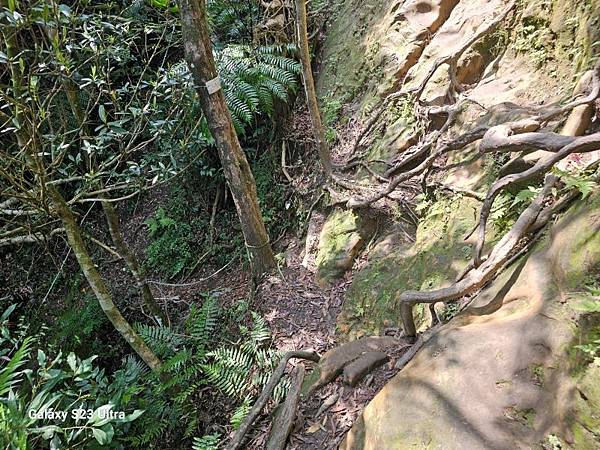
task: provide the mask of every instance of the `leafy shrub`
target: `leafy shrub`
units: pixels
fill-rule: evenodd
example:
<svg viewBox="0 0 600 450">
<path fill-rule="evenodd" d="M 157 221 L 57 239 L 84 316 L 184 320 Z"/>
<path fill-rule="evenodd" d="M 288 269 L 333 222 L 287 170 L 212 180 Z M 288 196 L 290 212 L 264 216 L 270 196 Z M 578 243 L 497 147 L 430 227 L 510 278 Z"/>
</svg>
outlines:
<svg viewBox="0 0 600 450">
<path fill-rule="evenodd" d="M 53 343 L 64 351 L 72 351 L 80 355 L 102 354 L 104 358 L 111 358 L 117 349 L 114 345 L 106 345 L 104 340 L 97 338 L 107 326 L 110 330 L 110 325 L 96 298 L 91 294 L 84 293 L 81 289 L 82 276 L 77 276 L 70 283 L 63 307 L 57 317 L 56 324 L 52 329 Z"/>
<path fill-rule="evenodd" d="M 109 377 L 94 364 L 95 357 L 82 360 L 71 352 L 65 359 L 60 351 L 54 358 L 41 349 L 35 337 L 26 335 L 22 332 L 14 336 L 8 324 L 8 318 L 14 310 L 14 306 L 4 312 L 0 319 L 0 444 L 4 448 L 24 449 L 38 447 L 45 441 L 54 449 L 82 447 L 87 448 L 120 448 L 119 441 L 129 429 L 131 423 L 143 414 L 142 410 L 134 409 L 132 400 L 140 388 L 135 382 L 142 368 L 131 358 L 124 368 Z M 66 411 L 64 419 L 31 415 L 30 411 L 45 415 L 52 411 Z M 32 361 L 31 355 L 36 344 L 38 348 L 36 362 Z"/>
<path fill-rule="evenodd" d="M 201 307 L 193 306 L 182 331 L 166 327 L 137 326 L 137 331 L 152 349 L 162 355 L 164 362 L 164 370 L 168 375 L 168 381 L 154 380 L 152 387 L 146 397 L 153 400 L 143 407 L 147 412 L 136 425 L 137 435 L 128 441 L 134 446 L 143 446 L 155 441 L 157 437 L 176 428 L 183 428 L 185 437 L 190 438 L 200 432 L 196 410 L 204 387 L 213 385 L 224 395 L 234 401 L 237 405 L 230 418 L 230 422 L 235 429 L 247 414 L 257 394 L 267 382 L 279 358 L 279 354 L 269 346 L 271 336 L 264 319 L 253 313 L 253 327 L 240 326 L 241 339 L 236 345 L 228 344 L 214 348 L 219 333 L 222 329 L 222 314 L 215 297 L 207 296 Z M 194 445 L 198 448 L 210 448 L 219 439 L 214 434 L 194 439 Z M 274 399 L 278 402 L 285 394 L 290 380 L 283 379 L 275 390 Z"/>
</svg>

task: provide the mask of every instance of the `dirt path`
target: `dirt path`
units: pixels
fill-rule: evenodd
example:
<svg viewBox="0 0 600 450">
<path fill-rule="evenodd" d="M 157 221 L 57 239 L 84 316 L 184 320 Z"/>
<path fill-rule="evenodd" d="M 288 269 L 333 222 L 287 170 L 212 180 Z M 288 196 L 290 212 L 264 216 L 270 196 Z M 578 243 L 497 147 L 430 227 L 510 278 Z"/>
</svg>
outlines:
<svg viewBox="0 0 600 450">
<path fill-rule="evenodd" d="M 300 257 L 296 254 L 288 255 L 288 266 L 277 274 L 269 277 L 259 286 L 254 303 L 268 322 L 273 333 L 275 346 L 283 351 L 311 348 L 322 354 L 339 344 L 339 338 L 336 334 L 336 319 L 342 307 L 346 292 L 352 281 L 352 272 L 348 273 L 346 277 L 327 289 L 323 289 L 315 284 L 313 271 L 302 266 Z M 393 368 L 395 358 L 390 362 L 366 377 L 358 386 L 353 388 L 344 384 L 338 379 L 319 390 L 310 398 L 300 404 L 296 424 L 287 449 L 333 449 L 338 447 L 345 434 L 364 407 L 396 372 Z M 255 426 L 259 431 L 247 448 L 262 449 L 268 436 L 269 418 Z"/>
</svg>

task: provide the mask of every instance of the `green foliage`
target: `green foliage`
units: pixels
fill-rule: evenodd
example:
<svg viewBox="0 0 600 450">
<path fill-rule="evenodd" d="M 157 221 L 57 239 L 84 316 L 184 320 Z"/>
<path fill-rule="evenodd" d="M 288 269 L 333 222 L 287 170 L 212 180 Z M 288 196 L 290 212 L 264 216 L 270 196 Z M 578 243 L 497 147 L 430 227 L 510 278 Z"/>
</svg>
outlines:
<svg viewBox="0 0 600 450">
<path fill-rule="evenodd" d="M 264 320 L 254 312 L 253 317 L 253 326 L 250 330 L 242 327 L 242 344 L 234 347 L 228 346 L 222 346 L 211 352 L 207 353 L 207 362 L 203 366 L 208 380 L 228 396 L 235 399 L 247 399 L 250 394 L 254 393 L 265 385 L 279 357 L 276 351 L 264 346 L 270 341 L 271 336 Z M 275 390 L 274 400 L 279 401 L 284 394 L 287 387 L 285 379 Z"/>
<path fill-rule="evenodd" d="M 230 418 L 230 422 L 235 429 L 247 414 L 257 393 L 265 385 L 279 358 L 279 354 L 269 346 L 271 335 L 264 319 L 253 313 L 253 327 L 240 326 L 240 341 L 235 345 L 225 344 L 211 350 L 221 329 L 221 314 L 216 297 L 206 296 L 201 306 L 192 307 L 181 333 L 164 327 L 138 326 L 138 331 L 148 345 L 160 352 L 164 360 L 163 371 L 168 374 L 168 381 L 155 380 L 148 398 L 153 400 L 144 406 L 146 412 L 136 428 L 140 433 L 129 439 L 132 446 L 144 446 L 175 427 L 184 428 L 186 437 L 191 437 L 199 432 L 196 411 L 198 402 L 205 386 L 213 386 L 237 404 Z M 274 391 L 274 402 L 282 399 L 289 385 L 289 380 L 283 379 Z M 206 438 L 211 442 L 219 440 L 214 435 Z M 200 440 L 196 438 L 194 442 L 199 444 Z"/>
<path fill-rule="evenodd" d="M 132 366 L 126 367 L 110 377 L 93 364 L 96 356 L 83 360 L 71 352 L 65 359 L 60 351 L 54 358 L 42 350 L 34 336 L 13 336 L 7 320 L 14 309 L 13 305 L 0 318 L 0 355 L 2 359 L 0 366 L 0 444 L 2 448 L 13 449 L 38 448 L 49 445 L 55 449 L 80 447 L 91 448 L 120 448 L 119 441 L 130 426 L 144 411 L 132 408 L 131 400 L 139 390 L 134 381 L 138 375 Z M 53 411 L 66 411 L 64 418 L 43 417 Z M 36 362 L 31 361 L 31 354 L 34 346 L 38 346 Z"/>
<path fill-rule="evenodd" d="M 243 422 L 249 413 L 252 407 L 252 396 L 246 396 L 242 402 L 235 410 L 231 417 L 230 422 L 233 427 L 233 429 L 237 430 Z"/>
<path fill-rule="evenodd" d="M 206 435 L 201 438 L 195 437 L 193 443 L 192 450 L 216 450 L 218 447 L 220 436 L 219 434 L 209 434 L 211 435 Z"/>
<path fill-rule="evenodd" d="M 277 174 L 280 173 L 280 169 L 275 158 L 268 154 L 264 154 L 262 158 L 254 164 L 253 170 L 256 184 L 259 203 L 265 224 L 269 233 L 272 237 L 281 235 L 284 231 L 295 225 L 301 218 L 302 211 L 293 204 L 294 199 L 289 194 L 284 184 L 277 182 Z"/>
<path fill-rule="evenodd" d="M 585 298 L 574 306 L 576 309 L 585 313 L 594 314 L 600 313 L 600 287 L 592 285 L 593 286 L 586 286 L 586 293 Z M 574 346 L 588 357 L 596 362 L 600 363 L 600 336 L 596 336 L 591 338 L 589 342 L 586 342 L 580 345 Z"/>
<path fill-rule="evenodd" d="M 598 185 L 592 178 L 591 176 L 582 173 L 578 174 L 573 174 L 554 168 L 553 171 L 556 175 L 560 176 L 561 180 L 565 183 L 566 188 L 570 189 L 573 188 L 577 189 L 581 194 L 583 199 L 587 198 L 590 194 L 596 190 Z"/>
<path fill-rule="evenodd" d="M 541 67 L 550 57 L 552 48 L 552 36 L 548 22 L 543 19 L 534 17 L 525 17 L 522 21 L 516 31 L 516 35 L 513 44 L 514 49 L 520 53 L 527 53 L 537 67 Z"/>
<path fill-rule="evenodd" d="M 217 63 L 221 79 L 224 85 L 225 97 L 238 133 L 244 133 L 246 126 L 252 123 L 256 115 L 261 113 L 271 116 L 274 112 L 274 104 L 276 100 L 287 102 L 289 92 L 297 89 L 297 81 L 301 68 L 300 63 L 284 55 L 292 51 L 295 47 L 270 46 L 254 47 L 238 44 L 232 44 L 215 53 L 215 59 Z"/>
<path fill-rule="evenodd" d="M 250 43 L 252 40 L 252 32 L 253 24 L 259 23 L 261 13 L 260 2 L 257 0 L 248 0 L 241 2 L 234 2 L 219 0 L 208 0 L 207 4 L 208 16 L 212 31 L 216 35 L 218 47 L 231 43 Z"/>
<path fill-rule="evenodd" d="M 189 315 L 185 323 L 185 328 L 186 332 L 191 338 L 196 351 L 200 355 L 204 355 L 207 349 L 215 339 L 215 333 L 218 329 L 219 319 L 221 312 L 218 305 L 218 299 L 213 296 L 206 296 L 201 308 L 194 304 L 191 308 Z"/>
<path fill-rule="evenodd" d="M 519 215 L 531 202 L 540 190 L 539 188 L 529 185 L 526 189 L 519 191 L 516 195 L 509 192 L 504 192 L 498 196 L 490 213 L 490 219 L 494 225 L 495 229 L 498 234 L 504 233 L 510 229 Z"/>
<path fill-rule="evenodd" d="M 96 298 L 90 293 L 85 293 L 81 287 L 82 277 L 78 276 L 68 283 L 68 291 L 64 303 L 63 308 L 58 315 L 56 326 L 52 327 L 51 334 L 53 343 L 64 351 L 71 351 L 82 355 L 101 354 L 107 358 L 112 357 L 119 348 L 105 345 L 102 339 L 97 339 L 98 335 L 110 325 Z"/>
<path fill-rule="evenodd" d="M 152 240 L 146 250 L 148 266 L 171 278 L 181 273 L 183 269 L 194 261 L 194 254 L 190 243 L 193 239 L 191 226 L 187 223 L 178 221 L 168 216 L 163 208 L 159 208 L 153 217 L 150 218 L 145 222 L 148 227 L 149 235 Z"/>
</svg>

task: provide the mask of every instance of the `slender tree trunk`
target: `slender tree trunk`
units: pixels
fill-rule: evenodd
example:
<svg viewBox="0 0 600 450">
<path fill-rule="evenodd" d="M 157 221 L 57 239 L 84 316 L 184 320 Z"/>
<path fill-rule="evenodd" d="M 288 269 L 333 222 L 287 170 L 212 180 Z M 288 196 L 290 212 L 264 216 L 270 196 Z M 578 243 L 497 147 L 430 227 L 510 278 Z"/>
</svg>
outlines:
<svg viewBox="0 0 600 450">
<path fill-rule="evenodd" d="M 136 282 L 139 291 L 146 306 L 154 317 L 164 325 L 166 322 L 166 317 L 154 297 L 147 282 L 144 272 L 139 263 L 137 258 L 125 241 L 122 233 L 119 219 L 113 204 L 109 201 L 103 201 L 102 205 L 108 225 L 109 231 L 113 242 L 117 250 L 125 261 Z"/>
<path fill-rule="evenodd" d="M 295 0 L 296 6 L 296 25 L 300 57 L 302 66 L 304 86 L 314 134 L 317 142 L 320 159 L 324 170 L 327 176 L 331 175 L 332 168 L 331 155 L 326 140 L 316 95 L 316 91 L 312 72 L 307 31 L 307 23 L 306 0 Z"/>
<path fill-rule="evenodd" d="M 159 370 L 161 365 L 160 361 L 124 318 L 112 300 L 112 296 L 92 260 L 88 252 L 81 234 L 81 230 L 73 213 L 56 187 L 48 185 L 48 194 L 55 210 L 62 222 L 66 232 L 68 241 L 88 282 L 100 304 L 102 309 L 115 328 L 149 367 L 153 370 Z"/>
<path fill-rule="evenodd" d="M 181 0 L 182 29 L 186 58 L 196 84 L 202 109 L 214 138 L 224 172 L 236 206 L 250 260 L 253 275 L 258 276 L 276 265 L 274 257 L 258 203 L 255 181 L 245 155 L 239 143 L 218 77 L 210 40 L 205 0 Z"/>
<path fill-rule="evenodd" d="M 68 242 L 76 257 L 83 273 L 91 287 L 102 309 L 117 331 L 121 334 L 134 350 L 151 369 L 155 371 L 160 370 L 161 362 L 152 351 L 137 334 L 122 315 L 114 303 L 112 297 L 101 276 L 94 264 L 86 248 L 79 225 L 70 207 L 56 187 L 46 183 L 46 171 L 42 161 L 37 129 L 29 125 L 34 121 L 23 120 L 25 115 L 17 105 L 12 105 L 13 115 L 22 126 L 16 133 L 17 142 L 23 153 L 27 165 L 39 182 L 39 187 L 42 199 L 48 197 L 55 212 L 61 220 L 66 233 Z M 23 76 L 13 62 L 9 64 L 11 75 L 11 82 L 15 99 L 20 101 L 22 88 L 24 84 Z M 6 52 L 12 62 L 18 49 L 15 34 L 0 28 L 0 32 L 5 42 Z M 0 0 L 0 7 L 6 7 L 7 1 Z"/>
</svg>

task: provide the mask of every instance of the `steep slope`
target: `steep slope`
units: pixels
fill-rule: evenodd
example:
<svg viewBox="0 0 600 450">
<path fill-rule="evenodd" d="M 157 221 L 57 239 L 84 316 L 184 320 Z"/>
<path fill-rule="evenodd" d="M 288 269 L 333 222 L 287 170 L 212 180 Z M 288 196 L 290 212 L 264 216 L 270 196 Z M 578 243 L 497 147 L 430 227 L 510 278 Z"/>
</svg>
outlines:
<svg viewBox="0 0 600 450">
<path fill-rule="evenodd" d="M 416 356 L 372 401 L 341 447 L 346 449 L 459 448 L 530 448 L 561 441 L 563 448 L 598 448 L 600 394 L 592 381 L 600 369 L 573 347 L 600 332 L 597 315 L 581 315 L 575 307 L 584 295 L 584 285 L 597 285 L 600 268 L 600 199 L 597 195 L 571 208 L 543 237 L 532 254 L 517 260 L 472 301 L 471 306 L 441 328 Z M 512 3 L 503 0 L 360 2 L 347 0 L 339 2 L 339 11 L 326 40 L 318 86 L 324 107 L 333 97 L 345 99 L 344 110 L 352 118 L 347 129 L 340 125 L 338 136 L 350 136 L 352 125 L 364 123 L 392 92 L 417 87 L 430 76 L 422 97 L 423 104 L 442 106 L 468 95 L 449 132 L 456 135 L 481 125 L 490 126 L 527 117 L 534 109 L 562 102 L 582 92 L 582 75 L 597 59 L 600 30 L 600 2 L 590 1 L 526 0 L 518 3 L 497 28 L 463 53 L 456 66 L 456 82 L 466 90 L 454 89 L 450 71 L 443 66 L 432 75 L 430 70 L 439 59 L 450 56 Z M 416 231 L 394 216 L 362 255 L 338 320 L 338 328 L 347 339 L 401 327 L 397 297 L 407 289 L 433 289 L 448 285 L 462 272 L 472 256 L 474 241 L 463 237 L 475 226 L 481 203 L 472 196 L 486 190 L 499 172 L 514 170 L 514 164 L 527 164 L 541 156 L 537 152 L 505 165 L 509 158 L 480 158 L 472 163 L 455 164 L 476 155 L 477 143 L 453 153 L 442 163 L 450 167 L 436 181 L 463 190 L 422 205 L 425 212 L 416 225 Z M 422 122 L 400 103 L 384 110 L 373 130 L 352 152 L 373 163 L 370 169 L 388 177 L 381 160 L 394 161 L 412 144 Z M 573 136 L 599 128 L 593 108 L 574 110 L 566 124 L 559 120 L 547 124 L 546 130 Z M 491 246 L 507 228 L 500 217 L 486 233 Z M 424 328 L 429 326 L 428 310 L 416 307 L 416 321 Z M 597 152 L 584 157 L 586 164 L 599 157 Z M 433 122 L 428 133 L 442 125 Z M 342 148 L 353 147 L 342 139 Z"/>
<path fill-rule="evenodd" d="M 412 361 L 371 402 L 344 442 L 341 448 L 375 450 L 412 448 L 449 449 L 529 449 L 546 442 L 552 434 L 574 449 L 593 449 L 599 446 L 598 434 L 600 397 L 593 383 L 600 373 L 600 366 L 586 363 L 573 347 L 600 331 L 600 317 L 596 315 L 581 316 L 575 308 L 586 296 L 581 287 L 597 279 L 600 269 L 600 195 L 593 200 L 579 204 L 555 225 L 537 251 L 516 263 L 475 299 L 469 308 L 449 322 L 423 347 Z"/>
</svg>

